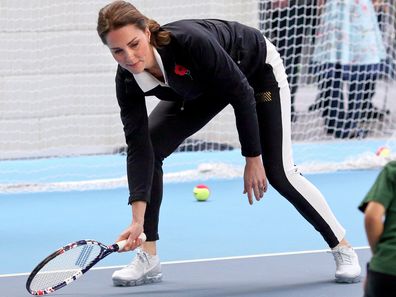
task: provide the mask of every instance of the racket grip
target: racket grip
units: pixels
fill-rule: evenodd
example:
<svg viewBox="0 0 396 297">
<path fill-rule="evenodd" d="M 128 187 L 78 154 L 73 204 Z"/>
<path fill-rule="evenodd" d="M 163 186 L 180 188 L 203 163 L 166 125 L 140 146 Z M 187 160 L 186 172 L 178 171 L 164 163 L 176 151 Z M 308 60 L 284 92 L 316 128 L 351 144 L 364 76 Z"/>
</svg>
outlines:
<svg viewBox="0 0 396 297">
<path fill-rule="evenodd" d="M 128 240 L 123 240 L 116 243 L 117 247 L 118 245 L 118 250 L 122 250 L 124 247 L 127 241 Z M 142 240 L 142 242 L 145 242 L 146 241 L 146 237 L 145 233 L 141 233 L 138 238 Z"/>
</svg>

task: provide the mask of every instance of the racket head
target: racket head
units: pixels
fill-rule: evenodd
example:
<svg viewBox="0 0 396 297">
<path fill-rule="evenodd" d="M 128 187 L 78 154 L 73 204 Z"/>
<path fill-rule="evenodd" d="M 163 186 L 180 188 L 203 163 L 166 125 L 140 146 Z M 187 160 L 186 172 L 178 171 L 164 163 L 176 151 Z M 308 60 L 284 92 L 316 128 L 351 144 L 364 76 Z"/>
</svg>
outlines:
<svg viewBox="0 0 396 297">
<path fill-rule="evenodd" d="M 118 250 L 118 245 L 115 244 L 109 247 L 101 243 L 94 240 L 80 240 L 63 247 L 52 253 L 37 265 L 29 276 L 26 284 L 26 288 L 29 293 L 33 295 L 44 295 L 49 294 L 63 287 L 72 282 L 81 276 L 100 260 L 110 253 Z"/>
</svg>

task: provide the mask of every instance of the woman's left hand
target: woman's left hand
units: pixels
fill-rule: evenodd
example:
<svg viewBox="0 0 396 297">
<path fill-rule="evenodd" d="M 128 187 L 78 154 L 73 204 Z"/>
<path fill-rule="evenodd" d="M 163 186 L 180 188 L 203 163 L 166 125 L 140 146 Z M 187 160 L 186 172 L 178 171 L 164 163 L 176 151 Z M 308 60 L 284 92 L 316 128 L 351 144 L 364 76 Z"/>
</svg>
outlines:
<svg viewBox="0 0 396 297">
<path fill-rule="evenodd" d="M 253 205 L 253 195 L 258 202 L 264 195 L 267 190 L 267 181 L 265 172 L 261 157 L 261 155 L 256 157 L 246 157 L 246 163 L 244 173 L 244 189 L 243 193 L 248 195 L 249 204 Z"/>
</svg>

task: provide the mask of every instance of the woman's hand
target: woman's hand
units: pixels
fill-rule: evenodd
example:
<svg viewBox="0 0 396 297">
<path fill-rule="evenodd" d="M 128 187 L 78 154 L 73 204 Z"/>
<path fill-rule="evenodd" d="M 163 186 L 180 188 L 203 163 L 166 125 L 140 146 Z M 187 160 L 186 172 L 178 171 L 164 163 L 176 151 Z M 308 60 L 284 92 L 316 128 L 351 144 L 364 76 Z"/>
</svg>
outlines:
<svg viewBox="0 0 396 297">
<path fill-rule="evenodd" d="M 258 202 L 264 195 L 267 189 L 267 183 L 266 176 L 262 160 L 261 155 L 256 157 L 246 157 L 246 163 L 244 173 L 244 189 L 243 193 L 248 195 L 249 204 L 253 205 L 253 194 Z"/>
<path fill-rule="evenodd" d="M 132 221 L 131 225 L 126 228 L 120 235 L 116 241 L 117 242 L 124 240 L 128 240 L 124 247 L 120 252 L 130 251 L 135 249 L 142 244 L 142 239 L 138 238 L 141 233 L 143 233 L 144 216 L 146 208 L 146 202 L 142 201 L 137 201 L 132 203 Z"/>
<path fill-rule="evenodd" d="M 121 252 L 131 251 L 135 249 L 141 245 L 143 241 L 139 238 L 138 238 L 141 233 L 143 233 L 143 225 L 133 223 L 125 229 L 120 235 L 116 241 L 117 242 L 124 240 L 127 240 L 127 242 L 122 250 L 118 250 Z"/>
</svg>

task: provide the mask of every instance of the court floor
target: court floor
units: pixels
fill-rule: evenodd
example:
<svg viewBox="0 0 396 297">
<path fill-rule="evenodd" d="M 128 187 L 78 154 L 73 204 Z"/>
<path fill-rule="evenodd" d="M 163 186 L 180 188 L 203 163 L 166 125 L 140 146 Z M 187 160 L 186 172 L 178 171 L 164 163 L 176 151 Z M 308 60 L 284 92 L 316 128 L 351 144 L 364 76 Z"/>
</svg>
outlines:
<svg viewBox="0 0 396 297">
<path fill-rule="evenodd" d="M 270 188 L 264 200 L 250 206 L 242 192 L 242 180 L 237 178 L 229 180 L 214 180 L 204 182 L 211 188 L 211 196 L 207 202 L 196 202 L 192 195 L 192 189 L 197 182 L 172 183 L 166 184 L 161 217 L 159 249 L 164 266 L 164 282 L 133 288 L 113 288 L 110 277 L 113 270 L 129 262 L 134 254 L 128 253 L 111 255 L 100 265 L 103 269 L 90 272 L 71 286 L 53 294 L 55 296 L 299 296 L 362 296 L 362 284 L 341 285 L 333 282 L 334 262 L 323 239 L 296 211 L 286 200 Z M 56 249 L 72 241 L 90 238 L 109 244 L 113 242 L 121 230 L 130 222 L 130 209 L 127 203 L 127 188 L 107 190 L 10 194 L 0 194 L 0 232 L 1 236 L 0 255 L 0 295 L 10 297 L 29 296 L 24 287 L 28 274 L 39 261 Z M 357 170 L 305 175 L 320 188 L 337 217 L 347 230 L 347 238 L 358 250 L 363 268 L 370 256 L 363 227 L 363 215 L 357 210 L 357 206 L 377 176 L 379 170 Z M 208 262 L 201 259 L 213 259 Z"/>
<path fill-rule="evenodd" d="M 269 296 L 274 297 L 328 297 L 341 296 L 350 297 L 363 295 L 362 283 L 348 284 L 338 284 L 333 282 L 332 275 L 334 264 L 330 256 L 323 252 L 310 252 L 310 253 L 264 256 L 259 256 L 231 259 L 219 259 L 206 261 L 179 263 L 164 263 L 163 268 L 164 277 L 162 282 L 135 287 L 113 287 L 111 281 L 111 275 L 114 269 L 107 269 L 90 271 L 78 281 L 52 294 L 54 296 L 71 296 L 76 297 L 139 296 L 154 297 L 158 296 L 175 297 L 208 297 L 219 296 L 230 297 L 234 296 L 247 297 Z M 24 288 L 26 276 L 14 276 L 16 277 L 0 278 L 0 284 L 2 296 L 17 297 L 23 297 L 29 295 Z M 367 249 L 358 251 L 362 265 L 368 260 L 369 254 Z"/>
</svg>

